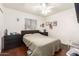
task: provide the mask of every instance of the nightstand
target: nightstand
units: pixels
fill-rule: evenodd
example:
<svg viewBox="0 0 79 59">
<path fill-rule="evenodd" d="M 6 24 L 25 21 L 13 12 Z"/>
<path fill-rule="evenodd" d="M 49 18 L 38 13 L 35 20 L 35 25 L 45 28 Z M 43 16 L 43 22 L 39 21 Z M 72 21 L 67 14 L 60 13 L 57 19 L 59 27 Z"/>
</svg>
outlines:
<svg viewBox="0 0 79 59">
<path fill-rule="evenodd" d="M 38 32 L 43 35 L 48 36 L 48 32 Z"/>
</svg>

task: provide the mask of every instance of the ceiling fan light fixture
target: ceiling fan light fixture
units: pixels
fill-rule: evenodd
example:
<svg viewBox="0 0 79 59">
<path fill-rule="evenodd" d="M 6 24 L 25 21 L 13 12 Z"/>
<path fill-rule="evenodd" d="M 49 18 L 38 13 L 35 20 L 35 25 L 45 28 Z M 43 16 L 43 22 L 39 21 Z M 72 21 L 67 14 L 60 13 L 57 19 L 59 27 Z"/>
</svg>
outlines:
<svg viewBox="0 0 79 59">
<path fill-rule="evenodd" d="M 52 12 L 48 9 L 46 10 L 42 10 L 41 13 L 46 16 L 49 12 Z"/>
<path fill-rule="evenodd" d="M 48 7 L 48 3 L 43 3 L 40 5 L 42 5 L 41 9 L 41 13 L 46 16 L 50 11 L 50 8 Z"/>
</svg>

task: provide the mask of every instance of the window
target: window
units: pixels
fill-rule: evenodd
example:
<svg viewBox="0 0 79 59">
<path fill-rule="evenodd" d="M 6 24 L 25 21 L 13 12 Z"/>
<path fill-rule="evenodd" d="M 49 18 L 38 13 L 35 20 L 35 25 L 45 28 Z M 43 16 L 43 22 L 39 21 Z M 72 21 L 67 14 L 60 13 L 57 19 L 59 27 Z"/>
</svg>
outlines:
<svg viewBox="0 0 79 59">
<path fill-rule="evenodd" d="M 38 20 L 29 19 L 25 18 L 25 29 L 29 29 L 34 30 L 36 29 L 37 21 Z"/>
</svg>

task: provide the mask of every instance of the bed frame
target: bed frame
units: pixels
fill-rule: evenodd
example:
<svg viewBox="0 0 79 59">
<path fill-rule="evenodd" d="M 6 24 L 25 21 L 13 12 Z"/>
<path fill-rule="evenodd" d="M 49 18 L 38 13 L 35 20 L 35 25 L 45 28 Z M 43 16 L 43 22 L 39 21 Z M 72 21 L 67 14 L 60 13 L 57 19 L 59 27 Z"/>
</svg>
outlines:
<svg viewBox="0 0 79 59">
<path fill-rule="evenodd" d="M 26 34 L 28 34 L 39 33 L 43 35 L 48 36 L 48 32 L 41 32 L 38 30 L 22 30 L 21 33 L 22 37 Z"/>
</svg>

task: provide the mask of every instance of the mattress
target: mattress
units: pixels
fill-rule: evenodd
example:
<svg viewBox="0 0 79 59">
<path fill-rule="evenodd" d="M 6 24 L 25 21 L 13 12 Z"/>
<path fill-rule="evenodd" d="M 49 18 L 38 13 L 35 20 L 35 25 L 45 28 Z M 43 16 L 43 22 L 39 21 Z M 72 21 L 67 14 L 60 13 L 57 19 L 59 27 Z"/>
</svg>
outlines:
<svg viewBox="0 0 79 59">
<path fill-rule="evenodd" d="M 48 56 L 55 55 L 53 54 L 61 48 L 61 44 L 60 40 L 48 37 L 49 36 L 45 36 L 37 33 L 35 34 L 31 34 L 27 35 L 27 34 L 23 36 L 23 41 L 26 45 L 32 52 L 31 56 Z"/>
</svg>

